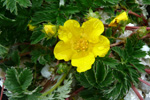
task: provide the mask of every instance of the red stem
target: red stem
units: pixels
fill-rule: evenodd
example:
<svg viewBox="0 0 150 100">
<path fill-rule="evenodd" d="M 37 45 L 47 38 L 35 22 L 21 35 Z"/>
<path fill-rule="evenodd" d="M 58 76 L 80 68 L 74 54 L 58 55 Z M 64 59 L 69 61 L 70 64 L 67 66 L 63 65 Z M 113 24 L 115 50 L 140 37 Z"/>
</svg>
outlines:
<svg viewBox="0 0 150 100">
<path fill-rule="evenodd" d="M 80 88 L 76 90 L 76 91 L 72 93 L 70 97 L 69 97 L 64 100 L 70 100 L 68 99 L 72 96 L 74 96 L 84 89 L 84 87 L 80 87 Z"/>
<path fill-rule="evenodd" d="M 129 30 L 141 28 L 138 26 L 126 26 L 126 30 Z M 150 27 L 145 28 L 148 30 L 150 30 Z"/>
<path fill-rule="evenodd" d="M 149 83 L 145 81 L 140 78 L 138 78 L 141 82 L 146 84 L 146 85 L 150 86 L 150 83 Z"/>
<path fill-rule="evenodd" d="M 150 69 L 145 69 L 145 73 L 146 71 L 149 75 L 150 73 Z"/>
<path fill-rule="evenodd" d="M 5 78 L 4 77 L 3 84 L 1 91 L 1 95 L 0 100 L 2 100 L 3 95 L 4 87 Z"/>
<path fill-rule="evenodd" d="M 129 10 L 128 14 L 131 14 L 141 18 L 142 17 L 134 12 L 130 11 Z"/>
<path fill-rule="evenodd" d="M 79 89 L 74 92 L 73 92 L 71 96 L 73 96 L 77 94 L 84 89 L 84 87 L 80 87 Z"/>
<path fill-rule="evenodd" d="M 142 97 L 133 84 L 134 83 L 131 83 L 133 91 L 134 91 L 140 100 L 144 100 Z"/>
<path fill-rule="evenodd" d="M 64 99 L 67 100 L 69 100 L 69 98 Z"/>
</svg>

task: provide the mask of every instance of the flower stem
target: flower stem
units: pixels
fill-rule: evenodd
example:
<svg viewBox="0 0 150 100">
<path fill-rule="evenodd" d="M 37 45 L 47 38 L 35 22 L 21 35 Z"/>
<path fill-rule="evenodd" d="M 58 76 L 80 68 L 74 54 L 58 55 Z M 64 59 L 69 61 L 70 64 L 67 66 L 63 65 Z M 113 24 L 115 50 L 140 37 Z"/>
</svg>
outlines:
<svg viewBox="0 0 150 100">
<path fill-rule="evenodd" d="M 140 100 L 144 100 L 142 97 L 133 84 L 134 83 L 131 83 L 132 87 L 131 87 L 136 94 Z"/>
<path fill-rule="evenodd" d="M 60 87 L 60 85 L 66 77 L 68 74 L 72 66 L 70 66 L 67 73 L 64 73 L 56 84 L 48 91 L 42 94 L 42 96 L 46 96 L 47 95 L 52 93 L 50 92 L 53 92 L 59 85 Z"/>
<path fill-rule="evenodd" d="M 149 86 L 150 86 L 150 83 L 149 83 L 145 81 L 140 78 L 138 78 L 141 82 Z"/>
<path fill-rule="evenodd" d="M 1 95 L 0 100 L 2 100 L 3 95 L 4 87 L 5 78 L 4 77 L 3 84 L 1 91 Z"/>
</svg>

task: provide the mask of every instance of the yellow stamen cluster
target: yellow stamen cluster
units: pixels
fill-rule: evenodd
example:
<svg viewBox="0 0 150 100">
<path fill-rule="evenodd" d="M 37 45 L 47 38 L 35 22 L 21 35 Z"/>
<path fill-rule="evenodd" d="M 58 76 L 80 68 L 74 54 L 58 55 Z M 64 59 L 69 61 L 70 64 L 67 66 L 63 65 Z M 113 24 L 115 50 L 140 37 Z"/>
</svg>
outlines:
<svg viewBox="0 0 150 100">
<path fill-rule="evenodd" d="M 74 49 L 78 51 L 78 52 L 81 51 L 86 51 L 88 48 L 88 44 L 89 44 L 87 40 L 82 38 L 80 39 L 74 43 Z"/>
</svg>

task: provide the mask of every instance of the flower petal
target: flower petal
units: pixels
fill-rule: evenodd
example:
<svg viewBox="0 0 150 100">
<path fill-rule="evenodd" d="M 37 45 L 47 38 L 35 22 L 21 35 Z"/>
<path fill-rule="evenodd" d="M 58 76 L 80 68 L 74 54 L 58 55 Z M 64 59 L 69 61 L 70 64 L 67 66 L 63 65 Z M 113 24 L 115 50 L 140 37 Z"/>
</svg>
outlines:
<svg viewBox="0 0 150 100">
<path fill-rule="evenodd" d="M 64 43 L 66 42 L 60 41 L 56 44 L 56 45 L 54 49 L 54 54 L 56 59 L 57 58 L 59 60 L 63 60 L 64 58 L 65 61 L 69 61 L 70 60 L 73 53 L 73 51 L 72 51 L 70 42 Z"/>
<path fill-rule="evenodd" d="M 125 20 L 123 21 L 128 20 L 128 16 L 126 12 L 124 12 L 118 15 L 118 16 L 113 19 L 109 25 L 109 26 L 116 27 L 118 23 L 122 20 Z"/>
<path fill-rule="evenodd" d="M 95 18 L 91 18 L 91 19 L 83 23 L 82 27 L 84 31 L 83 36 L 87 38 L 89 42 L 95 43 L 98 42 L 99 38 L 99 35 L 102 34 L 103 30 L 104 32 L 104 25 L 103 24 L 99 19 Z"/>
<path fill-rule="evenodd" d="M 58 34 L 59 39 L 64 41 L 65 42 L 66 42 L 71 39 L 76 37 L 80 37 L 78 36 L 82 33 L 81 30 L 80 25 L 77 21 L 73 20 L 67 20 L 64 24 L 64 26 L 60 26 L 58 32 L 59 36 Z"/>
<path fill-rule="evenodd" d="M 89 53 L 88 55 L 80 58 L 74 59 L 71 60 L 71 63 L 72 65 L 77 67 L 77 71 L 80 72 L 84 72 L 90 69 L 91 69 L 91 67 L 95 60 L 95 58 L 93 54 L 94 53 Z"/>
<path fill-rule="evenodd" d="M 95 44 L 93 44 L 93 52 L 95 56 L 96 58 L 96 56 L 103 57 L 106 55 L 110 48 L 110 42 L 105 36 L 101 35 L 100 34 L 99 41 L 99 42 Z"/>
</svg>

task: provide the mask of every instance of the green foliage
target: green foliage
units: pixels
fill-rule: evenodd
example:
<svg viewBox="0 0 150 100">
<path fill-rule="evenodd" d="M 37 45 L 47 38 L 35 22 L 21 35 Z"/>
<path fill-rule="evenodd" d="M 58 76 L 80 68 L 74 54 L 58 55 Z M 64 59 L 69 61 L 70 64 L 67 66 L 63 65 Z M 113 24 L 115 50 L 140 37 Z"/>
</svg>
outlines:
<svg viewBox="0 0 150 100">
<path fill-rule="evenodd" d="M 74 73 L 73 69 L 69 74 L 69 78 L 65 80 L 61 80 L 62 84 L 57 84 L 63 75 L 67 75 L 68 71 L 68 65 L 71 66 L 71 64 L 69 61 L 64 64 L 64 62 L 62 59 L 57 67 L 53 67 L 54 72 L 50 80 L 43 78 L 40 73 L 43 66 L 47 64 L 56 63 L 56 60 L 53 53 L 56 44 L 59 40 L 58 35 L 60 33 L 56 33 L 53 37 L 47 39 L 46 33 L 43 33 L 43 25 L 49 23 L 55 25 L 59 28 L 60 25 L 63 25 L 66 20 L 71 19 L 77 20 L 80 24 L 87 19 L 85 18 L 90 8 L 94 13 L 98 12 L 97 16 L 102 20 L 106 13 L 111 17 L 107 20 L 108 24 L 112 19 L 111 18 L 120 10 L 132 11 L 140 15 L 141 13 L 140 5 L 134 2 L 136 0 L 64 0 L 65 4 L 63 6 L 59 6 L 60 0 L 0 0 L 0 56 L 3 60 L 0 61 L 0 66 L 6 73 L 6 80 L 5 85 L 6 89 L 11 92 L 6 92 L 6 93 L 10 100 L 63 100 L 68 97 L 69 97 L 69 93 L 72 93 L 71 89 L 71 85 L 73 78 L 70 73 Z M 147 42 L 148 43 L 146 39 L 140 40 L 139 34 L 136 34 L 132 36 L 123 41 L 126 43 L 111 48 L 105 57 L 96 57 L 95 62 L 92 66 L 92 69 L 85 72 L 75 74 L 76 78 L 79 82 L 75 82 L 76 86 L 72 88 L 78 88 L 80 84 L 82 86 L 86 89 L 80 92 L 81 97 L 86 100 L 110 100 L 108 99 L 116 100 L 120 100 L 127 92 L 131 86 L 131 82 L 132 83 L 137 86 L 139 81 L 138 79 L 145 68 L 144 65 L 140 64 L 139 58 L 145 57 L 146 52 L 141 50 L 142 46 Z M 103 34 L 110 39 L 110 44 L 114 43 L 116 38 L 121 34 L 120 27 L 110 27 L 107 25 L 103 25 L 108 27 L 105 27 Z M 40 92 L 41 91 L 40 84 L 44 85 L 44 90 L 49 81 L 50 82 L 49 87 L 52 86 L 50 90 L 57 86 L 51 93 L 43 97 Z M 133 15 L 128 14 L 129 16 L 129 22 L 136 23 L 143 26 L 141 23 L 137 23 L 137 20 L 143 21 L 142 18 L 138 18 Z M 150 4 L 149 0 L 143 0 L 143 3 L 147 5 Z M 35 30 L 29 30 L 29 25 L 35 26 Z M 141 37 L 145 36 L 147 32 L 146 27 L 144 27 L 145 32 Z M 100 15 L 101 11 L 102 11 L 104 15 Z M 19 68 L 20 66 L 24 66 L 23 68 Z M 17 68 L 13 67 L 14 66 L 19 67 Z M 150 55 L 150 52 L 147 53 Z"/>
<path fill-rule="evenodd" d="M 72 77 L 73 79 L 72 74 L 69 74 L 68 78 L 64 80 L 63 85 L 58 87 L 57 89 L 52 92 L 53 93 L 47 96 L 43 97 L 42 96 L 40 100 L 54 100 L 52 99 L 57 100 L 66 100 L 64 99 L 69 97 L 69 94 L 71 91 Z"/>
<path fill-rule="evenodd" d="M 133 82 L 133 84 L 137 86 L 138 81 L 139 82 L 138 78 L 140 77 L 140 73 L 138 72 L 144 72 L 145 67 L 142 65 L 138 59 L 140 56 L 140 58 L 145 56 L 147 52 L 141 51 L 142 46 L 144 45 L 142 41 L 137 39 L 135 36 L 130 37 L 132 38 L 127 38 L 125 46 L 126 47 L 122 49 L 121 47 L 113 47 L 112 49 L 115 53 L 113 54 L 117 57 L 115 58 L 111 58 L 107 57 L 107 56 L 103 58 L 97 57 L 97 58 L 93 66 L 93 68 L 83 73 L 77 73 L 76 77 L 78 81 L 79 81 L 81 85 L 88 89 L 92 88 L 95 90 L 102 91 L 101 94 L 107 99 L 119 100 L 120 99 L 125 95 L 126 91 L 128 91 L 131 86 L 131 82 Z M 94 97 L 89 96 L 91 97 L 88 98 L 84 97 L 85 96 L 81 93 L 82 94 L 81 96 L 87 100 Z M 100 95 L 98 98 L 102 98 Z M 93 94 L 93 95 L 97 93 L 97 92 Z M 87 94 L 89 93 L 84 93 Z"/>
<path fill-rule="evenodd" d="M 45 50 L 41 49 L 33 50 L 31 53 L 32 57 L 31 58 L 32 62 L 37 63 L 38 60 L 40 62 L 38 63 L 45 65 L 43 64 L 49 63 L 50 63 L 50 62 L 52 59 L 51 55 L 50 57 L 51 53 L 52 52 L 48 51 L 48 48 L 43 49 Z"/>
<path fill-rule="evenodd" d="M 144 4 L 149 5 L 150 4 L 150 0 L 142 0 Z"/>
<path fill-rule="evenodd" d="M 41 90 L 38 86 L 35 90 L 29 91 L 28 88 L 31 84 L 33 77 L 31 70 L 26 68 L 25 69 L 21 68 L 17 68 L 17 69 L 13 67 L 9 69 L 7 69 L 6 74 L 6 80 L 4 84 L 7 90 L 11 92 L 11 93 L 8 92 L 6 93 L 10 100 L 21 100 L 19 99 L 25 100 L 29 100 L 29 97 L 30 99 L 32 95 L 32 98 L 35 97 L 34 99 L 37 100 L 35 99 L 38 97 L 36 96 L 40 96 L 40 95 L 39 91 Z"/>
<path fill-rule="evenodd" d="M 42 40 L 44 37 L 45 39 L 45 35 L 41 30 L 44 28 L 40 27 L 39 28 L 35 28 L 37 29 L 32 33 L 31 40 L 32 41 L 31 44 L 35 44 Z"/>
<path fill-rule="evenodd" d="M 6 9 L 10 10 L 10 12 L 15 12 L 16 15 L 17 13 L 17 9 L 18 11 L 17 4 L 18 4 L 22 7 L 26 8 L 30 6 L 31 6 L 31 4 L 30 0 L 1 0 L 2 3 L 3 1 L 3 6 L 6 6 Z"/>
<path fill-rule="evenodd" d="M 8 53 L 8 48 L 0 44 L 0 57 L 2 57 L 6 54 Z"/>
<path fill-rule="evenodd" d="M 20 62 L 20 58 L 19 53 L 18 51 L 13 51 L 15 52 L 12 52 L 11 58 L 14 63 L 19 66 Z"/>
</svg>

